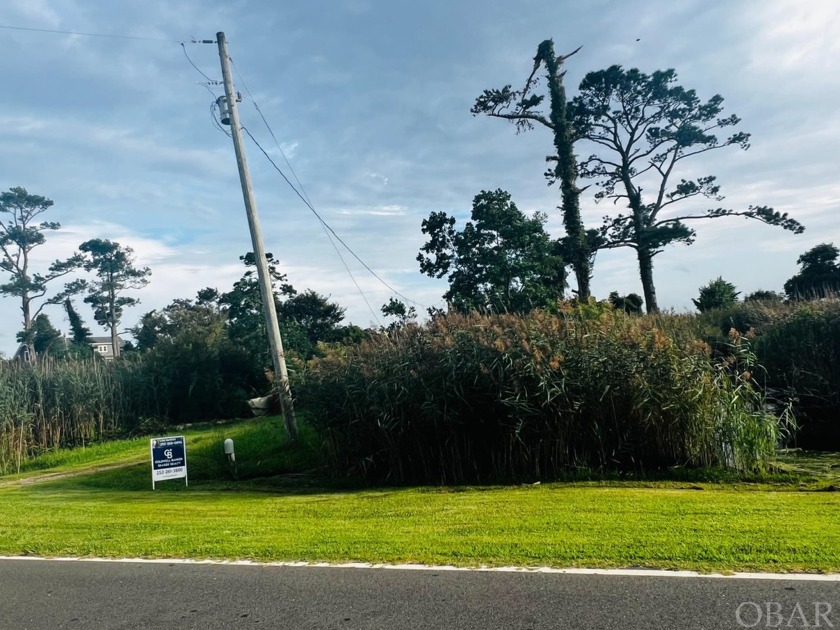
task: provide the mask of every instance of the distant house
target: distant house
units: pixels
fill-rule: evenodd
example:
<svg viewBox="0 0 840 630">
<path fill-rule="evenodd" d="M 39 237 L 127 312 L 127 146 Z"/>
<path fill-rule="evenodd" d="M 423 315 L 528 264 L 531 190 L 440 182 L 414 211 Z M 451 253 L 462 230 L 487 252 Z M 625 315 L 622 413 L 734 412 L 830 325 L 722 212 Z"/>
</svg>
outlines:
<svg viewBox="0 0 840 630">
<path fill-rule="evenodd" d="M 27 343 L 21 343 L 18 347 L 14 354 L 12 358 L 15 361 L 26 363 L 30 363 L 32 360 L 32 351 Z"/>
<path fill-rule="evenodd" d="M 114 360 L 114 355 L 112 341 L 110 336 L 102 336 L 100 337 L 89 337 L 87 342 L 95 354 L 106 360 Z M 26 343 L 21 343 L 11 359 L 25 363 L 30 363 L 33 359 L 34 353 L 32 348 Z M 118 336 L 118 341 L 121 351 L 122 351 L 128 343 Z M 70 342 L 65 336 L 56 341 L 69 347 Z"/>
<path fill-rule="evenodd" d="M 92 337 L 88 338 L 88 343 L 96 354 L 106 360 L 113 360 L 115 356 L 111 336 L 102 337 Z M 119 337 L 117 337 L 118 343 L 121 350 L 125 347 L 126 342 Z"/>
</svg>

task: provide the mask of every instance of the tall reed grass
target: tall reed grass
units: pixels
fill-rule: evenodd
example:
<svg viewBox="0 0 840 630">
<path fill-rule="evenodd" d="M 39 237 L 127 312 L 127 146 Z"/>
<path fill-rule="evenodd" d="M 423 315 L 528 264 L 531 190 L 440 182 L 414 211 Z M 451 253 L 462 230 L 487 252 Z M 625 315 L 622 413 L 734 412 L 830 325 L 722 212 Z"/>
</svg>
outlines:
<svg viewBox="0 0 840 630">
<path fill-rule="evenodd" d="M 764 368 L 754 376 L 772 402 L 792 405 L 800 428 L 796 444 L 808 448 L 840 450 L 840 298 L 834 296 L 809 301 L 781 302 L 777 300 L 762 302 L 748 301 L 726 309 L 704 313 L 696 318 L 698 333 L 715 348 L 727 348 L 729 330 L 734 330 L 752 337 L 757 362 Z"/>
<path fill-rule="evenodd" d="M 267 391 L 269 384 L 261 368 L 246 351 L 220 335 L 191 334 L 163 340 L 151 352 L 111 362 L 93 358 L 87 360 L 45 359 L 32 366 L 11 362 L 0 362 L 0 474 L 16 469 L 25 458 L 45 450 L 80 445 L 152 426 L 157 427 L 168 422 L 187 422 L 249 415 L 246 400 Z"/>
<path fill-rule="evenodd" d="M 141 366 L 133 362 L 107 362 L 92 359 L 82 361 L 44 360 L 33 366 L 10 362 L 0 362 L 0 473 L 19 468 L 21 461 L 35 453 L 61 446 L 77 446 L 122 431 L 129 430 L 143 418 L 156 416 L 160 411 Z"/>
<path fill-rule="evenodd" d="M 567 309 L 558 316 L 538 311 L 528 315 L 450 315 L 421 326 L 410 325 L 390 335 L 379 335 L 354 349 L 310 362 L 295 390 L 325 435 L 335 471 L 403 482 L 446 482 L 531 480 L 552 477 L 577 468 L 644 470 L 681 466 L 730 466 L 745 470 L 758 468 L 775 446 L 779 430 L 777 420 L 767 413 L 748 376 L 712 362 L 708 345 L 696 339 L 691 318 L 635 317 L 607 309 Z"/>
</svg>

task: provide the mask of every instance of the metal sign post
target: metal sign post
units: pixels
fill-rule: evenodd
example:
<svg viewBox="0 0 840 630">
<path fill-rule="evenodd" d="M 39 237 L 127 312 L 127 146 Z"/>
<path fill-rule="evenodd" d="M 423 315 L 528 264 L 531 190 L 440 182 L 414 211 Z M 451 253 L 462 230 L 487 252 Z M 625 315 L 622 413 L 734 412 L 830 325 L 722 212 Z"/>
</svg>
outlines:
<svg viewBox="0 0 840 630">
<path fill-rule="evenodd" d="M 150 440 L 150 446 L 152 469 L 152 486 L 154 491 L 156 481 L 184 478 L 186 486 L 188 486 L 186 447 L 184 436 L 154 438 Z"/>
</svg>

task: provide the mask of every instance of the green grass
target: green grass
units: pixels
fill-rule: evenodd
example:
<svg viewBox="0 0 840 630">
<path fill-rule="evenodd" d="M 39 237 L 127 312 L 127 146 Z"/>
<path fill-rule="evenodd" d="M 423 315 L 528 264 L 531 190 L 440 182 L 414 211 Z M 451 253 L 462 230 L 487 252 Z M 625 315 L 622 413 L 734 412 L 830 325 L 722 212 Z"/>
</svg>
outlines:
<svg viewBox="0 0 840 630">
<path fill-rule="evenodd" d="M 280 420 L 270 419 L 232 425 L 203 427 L 187 431 L 190 488 L 179 481 L 166 482 L 151 490 L 147 439 L 91 448 L 64 460 L 58 458 L 52 472 L 86 469 L 85 474 L 37 483 L 0 486 L 0 555 L 198 558 L 309 561 L 422 562 L 431 564 L 616 567 L 634 566 L 702 570 L 840 571 L 840 492 L 821 491 L 840 464 L 837 454 L 818 460 L 807 470 L 801 453 L 779 483 L 705 483 L 674 481 L 596 481 L 503 487 L 428 488 L 342 488 L 318 479 L 317 439 L 307 428 L 299 445 L 283 444 Z M 220 444 L 225 437 L 236 439 L 240 481 L 234 481 L 225 466 Z M 103 462 L 112 463 L 143 461 L 117 470 L 90 470 Z M 303 470 L 315 471 L 303 478 L 283 474 Z"/>
<path fill-rule="evenodd" d="M 281 417 L 274 417 L 232 423 L 200 424 L 184 429 L 171 428 L 159 430 L 155 435 L 184 435 L 187 442 L 187 454 L 191 481 L 203 482 L 235 479 L 223 453 L 222 444 L 226 438 L 234 439 L 237 456 L 237 477 L 241 479 L 319 469 L 321 465 L 316 436 L 305 420 L 301 424 L 301 441 L 293 447 L 285 442 L 285 431 Z M 25 461 L 19 474 L 0 476 L 0 484 L 10 481 L 30 478 L 45 474 L 62 474 L 86 472 L 83 482 L 115 489 L 143 489 L 150 486 L 150 467 L 149 436 L 110 441 L 77 448 L 51 451 Z M 127 465 L 127 470 L 110 471 L 106 474 L 97 473 L 97 468 L 114 466 L 119 464 Z M 145 467 L 131 467 L 130 464 L 145 464 Z"/>
</svg>

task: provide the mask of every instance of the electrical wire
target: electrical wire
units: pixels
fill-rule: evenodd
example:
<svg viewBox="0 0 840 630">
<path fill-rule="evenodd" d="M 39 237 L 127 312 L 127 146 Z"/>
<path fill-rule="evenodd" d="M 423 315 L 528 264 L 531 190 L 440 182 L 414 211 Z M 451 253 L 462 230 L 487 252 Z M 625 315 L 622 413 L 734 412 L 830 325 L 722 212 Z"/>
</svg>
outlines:
<svg viewBox="0 0 840 630">
<path fill-rule="evenodd" d="M 250 90 L 242 74 L 231 57 L 229 56 L 230 61 L 242 85 L 255 107 L 262 121 L 272 138 L 294 178 L 300 190 L 294 186 L 248 130 L 242 127 L 254 142 L 298 196 L 317 217 L 331 242 L 330 231 L 345 248 L 380 282 L 405 300 L 428 309 L 428 307 L 405 296 L 398 292 L 375 273 L 334 231 L 315 210 L 313 205 L 303 185 L 290 162 L 271 127 Z M 333 245 L 349 274 L 367 304 L 367 300 L 338 250 L 333 243 Z M 378 322 L 376 314 L 371 307 L 371 311 Z"/>
<path fill-rule="evenodd" d="M 232 134 L 218 121 L 216 115 L 216 111 L 218 107 L 218 104 L 216 100 L 211 102 L 210 113 L 211 119 L 215 127 L 222 132 L 228 137 L 231 138 Z"/>
<path fill-rule="evenodd" d="M 327 224 L 315 213 L 326 236 L 348 274 L 360 295 L 367 306 L 377 324 L 381 327 L 382 323 L 367 297 L 349 267 L 341 252 L 334 242 L 333 238 L 328 230 Z M 243 128 L 275 167 L 285 179 L 285 175 L 280 170 L 246 128 Z M 307 200 L 303 202 L 311 208 Z"/>
<path fill-rule="evenodd" d="M 102 37 L 124 39 L 152 41 L 175 43 L 184 43 L 178 40 L 160 38 L 114 34 L 69 31 L 54 29 L 47 29 L 6 25 L 0 25 L 0 29 L 47 33 L 73 35 L 95 37 Z"/>
<path fill-rule="evenodd" d="M 253 104 L 263 123 L 268 131 L 281 154 L 287 166 L 291 172 L 296 182 L 307 202 L 312 203 L 302 183 L 299 179 L 294 169 L 282 148 L 282 147 L 253 95 L 250 90 L 243 76 L 236 65 L 233 59 L 229 57 L 231 64 L 248 96 Z"/>
<path fill-rule="evenodd" d="M 185 56 L 190 65 L 200 74 L 211 84 L 215 85 L 219 85 L 223 82 L 212 79 L 199 68 L 192 60 L 187 53 L 186 48 L 184 42 L 179 42 L 181 46 Z"/>
<path fill-rule="evenodd" d="M 360 295 L 367 306 L 377 324 L 381 327 L 382 323 L 377 314 L 371 305 L 345 260 L 339 249 L 323 223 L 322 222 L 321 226 L 330 243 L 348 274 Z"/>
<path fill-rule="evenodd" d="M 360 258 L 326 222 L 314 208 L 302 183 L 298 177 L 275 135 L 233 59 L 229 58 L 245 90 L 280 152 L 286 164 L 292 173 L 298 187 L 292 183 L 247 128 L 241 127 L 292 189 L 320 222 L 330 242 L 375 319 L 379 322 L 378 318 L 342 255 L 332 240 L 332 236 L 375 278 L 398 296 L 411 303 L 426 308 L 423 304 L 412 300 L 398 291 L 383 279 Z M 0 25 L 0 29 L 67 35 L 176 43 L 181 45 L 184 55 L 188 62 L 209 84 L 202 84 L 215 98 L 216 95 L 208 85 L 221 85 L 221 81 L 215 80 L 202 71 L 192 60 L 186 50 L 185 42 L 180 40 L 128 35 L 74 31 L 5 25 Z M 211 118 L 215 126 L 230 137 L 232 135 L 217 120 L 215 112 L 217 105 L 215 99 L 210 108 Z M 194 38 L 191 43 L 214 43 L 214 40 L 198 40 Z"/>
<path fill-rule="evenodd" d="M 311 200 L 306 191 L 267 120 L 263 114 L 257 102 L 249 88 L 243 76 L 233 60 L 230 56 L 229 59 L 242 85 L 255 108 L 292 174 L 306 203 L 311 206 Z M 321 226 L 325 234 L 360 295 L 367 306 L 377 324 L 383 326 L 376 312 L 371 305 L 364 292 L 361 288 L 328 230 L 325 223 L 321 220 Z"/>
<path fill-rule="evenodd" d="M 397 290 L 383 279 L 349 247 L 325 220 L 321 216 L 315 209 L 303 196 L 292 183 L 266 151 L 246 127 L 242 127 L 242 130 L 246 132 L 251 139 L 291 188 L 322 224 L 368 272 L 372 275 L 382 284 L 398 296 L 411 303 L 426 308 L 428 306 L 409 298 Z"/>
</svg>

